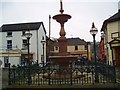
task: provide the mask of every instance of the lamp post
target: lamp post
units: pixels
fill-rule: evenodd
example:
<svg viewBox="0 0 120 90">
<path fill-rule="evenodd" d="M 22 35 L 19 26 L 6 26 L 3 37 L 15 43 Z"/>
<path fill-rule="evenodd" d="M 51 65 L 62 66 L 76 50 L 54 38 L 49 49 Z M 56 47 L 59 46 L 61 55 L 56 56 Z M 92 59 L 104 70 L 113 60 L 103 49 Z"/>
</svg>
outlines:
<svg viewBox="0 0 120 90">
<path fill-rule="evenodd" d="M 90 31 L 90 32 L 93 37 L 94 49 L 94 56 L 95 68 L 95 81 L 96 83 L 99 82 L 98 74 L 97 70 L 97 66 L 96 53 L 96 47 L 95 42 L 96 44 L 95 39 L 95 37 L 98 31 L 94 24 L 95 23 L 92 23 L 92 27 Z"/>
<path fill-rule="evenodd" d="M 43 61 L 42 59 L 43 66 L 44 68 L 44 46 L 46 42 L 44 39 L 44 36 L 42 40 L 41 41 L 41 42 L 43 46 L 43 59 L 42 57 Z"/>
<path fill-rule="evenodd" d="M 28 53 L 28 58 L 27 62 L 28 66 L 28 84 L 30 85 L 32 82 L 31 74 L 30 69 L 31 64 L 30 57 L 29 53 L 30 55 L 29 50 L 29 45 L 30 45 L 29 41 L 32 36 L 32 32 L 31 34 L 30 31 L 27 31 L 25 34 L 26 39 L 27 37 L 27 41 Z"/>
</svg>

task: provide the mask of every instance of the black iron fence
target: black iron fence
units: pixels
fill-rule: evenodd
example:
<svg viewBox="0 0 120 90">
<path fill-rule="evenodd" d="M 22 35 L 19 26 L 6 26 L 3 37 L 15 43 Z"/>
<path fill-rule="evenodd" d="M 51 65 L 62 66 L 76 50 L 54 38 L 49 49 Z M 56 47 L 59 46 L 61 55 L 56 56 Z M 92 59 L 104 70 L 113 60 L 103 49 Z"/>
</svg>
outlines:
<svg viewBox="0 0 120 90">
<path fill-rule="evenodd" d="M 69 85 L 78 84 L 82 85 L 89 84 L 95 84 L 95 67 L 94 63 L 89 61 L 86 63 L 78 61 L 77 62 L 71 63 L 68 64 L 70 65 L 66 68 L 67 67 L 62 67 L 58 65 L 53 65 L 53 64 L 49 62 L 50 63 L 44 63 L 44 66 L 43 63 L 37 64 L 33 64 L 26 66 L 28 65 L 22 65 L 15 67 L 11 67 L 9 63 L 9 79 L 8 84 L 11 85 L 24 85 L 22 84 L 31 85 L 51 85 L 58 84 L 56 85 L 67 84 L 71 84 Z M 104 63 L 97 62 L 97 73 L 99 82 L 97 83 L 104 83 L 102 84 L 109 83 L 116 83 L 116 77 L 115 70 L 114 66 L 111 66 Z"/>
<path fill-rule="evenodd" d="M 114 66 L 106 64 L 106 63 L 101 62 L 97 62 L 98 69 L 97 69 L 99 73 L 99 74 L 103 75 L 106 79 L 107 82 L 112 82 L 116 83 L 116 71 Z"/>
</svg>

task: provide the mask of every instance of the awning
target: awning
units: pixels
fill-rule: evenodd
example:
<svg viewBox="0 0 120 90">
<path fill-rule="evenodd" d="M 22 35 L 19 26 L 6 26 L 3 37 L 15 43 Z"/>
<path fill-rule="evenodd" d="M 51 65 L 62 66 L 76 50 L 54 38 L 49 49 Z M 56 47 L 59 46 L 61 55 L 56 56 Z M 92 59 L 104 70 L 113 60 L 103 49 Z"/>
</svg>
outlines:
<svg viewBox="0 0 120 90">
<path fill-rule="evenodd" d="M 115 47 L 116 47 L 120 46 L 120 40 L 119 39 L 115 39 L 109 42 L 110 48 Z"/>
</svg>

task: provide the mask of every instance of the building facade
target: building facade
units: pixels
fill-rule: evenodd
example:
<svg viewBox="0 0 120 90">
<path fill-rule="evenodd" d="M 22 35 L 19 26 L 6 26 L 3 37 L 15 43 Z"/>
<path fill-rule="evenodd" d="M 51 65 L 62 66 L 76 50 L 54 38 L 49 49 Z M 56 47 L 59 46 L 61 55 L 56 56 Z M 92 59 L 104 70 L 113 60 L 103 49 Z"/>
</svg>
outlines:
<svg viewBox="0 0 120 90">
<path fill-rule="evenodd" d="M 54 50 L 54 45 L 55 39 L 53 38 L 46 37 L 46 57 L 48 61 L 49 59 L 49 57 Z"/>
<path fill-rule="evenodd" d="M 119 52 L 120 48 L 120 10 L 119 8 L 118 12 L 109 18 L 105 20 L 101 29 L 101 31 L 103 31 L 105 35 L 103 36 L 105 36 L 104 39 L 104 47 L 105 53 L 107 57 L 105 58 L 107 58 L 107 62 L 108 64 L 112 64 L 113 65 L 114 64 L 118 67 L 120 67 L 120 50 Z"/>
<path fill-rule="evenodd" d="M 46 42 L 46 32 L 44 27 L 43 22 L 33 22 L 31 23 L 27 23 L 11 24 L 5 24 L 1 26 L 0 31 L 0 38 L 1 36 L 0 44 L 1 42 L 0 47 L 0 58 L 2 61 L 3 62 L 2 67 L 7 67 L 8 63 L 11 63 L 11 65 L 15 65 L 20 64 L 27 63 L 28 54 L 27 39 L 25 36 L 26 31 L 30 31 L 31 34 L 32 32 L 32 37 L 30 39 L 30 60 L 34 61 L 32 62 L 36 62 L 40 63 L 42 60 L 43 54 L 44 56 L 44 61 L 46 61 L 46 43 L 44 49 L 44 55 L 43 52 L 43 43 L 42 45 L 41 40 L 43 40 L 43 38 Z"/>
<path fill-rule="evenodd" d="M 84 57 L 88 57 L 89 60 L 91 60 L 90 47 L 90 43 L 83 40 L 84 39 L 76 38 L 67 38 L 67 53 L 69 53 L 71 55 L 81 56 Z M 59 46 L 57 40 L 54 44 L 54 53 L 57 53 L 55 54 L 59 53 Z"/>
<path fill-rule="evenodd" d="M 100 60 L 100 42 L 96 42 L 95 44 L 96 52 L 96 59 L 99 60 Z M 94 43 L 92 42 L 90 42 L 90 52 L 91 60 L 94 60 Z"/>
</svg>

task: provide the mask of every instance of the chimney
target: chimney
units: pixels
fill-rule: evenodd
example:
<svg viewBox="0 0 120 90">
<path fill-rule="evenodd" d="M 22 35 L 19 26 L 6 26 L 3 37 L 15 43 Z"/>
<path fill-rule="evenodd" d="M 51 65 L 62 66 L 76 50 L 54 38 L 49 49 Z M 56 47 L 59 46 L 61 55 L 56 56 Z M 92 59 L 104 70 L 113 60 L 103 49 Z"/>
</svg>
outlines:
<svg viewBox="0 0 120 90">
<path fill-rule="evenodd" d="M 120 0 L 118 3 L 118 12 L 120 12 Z"/>
</svg>

